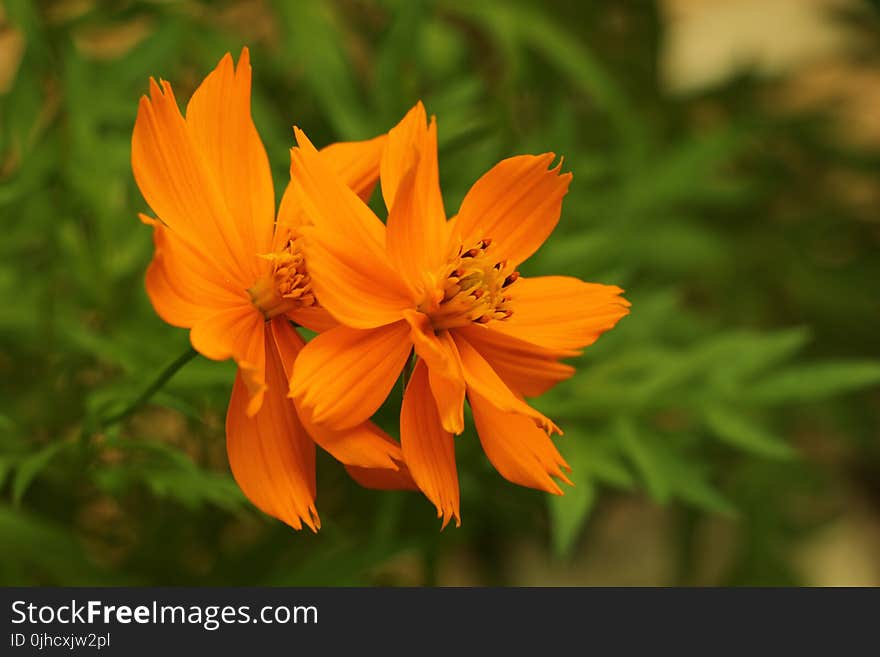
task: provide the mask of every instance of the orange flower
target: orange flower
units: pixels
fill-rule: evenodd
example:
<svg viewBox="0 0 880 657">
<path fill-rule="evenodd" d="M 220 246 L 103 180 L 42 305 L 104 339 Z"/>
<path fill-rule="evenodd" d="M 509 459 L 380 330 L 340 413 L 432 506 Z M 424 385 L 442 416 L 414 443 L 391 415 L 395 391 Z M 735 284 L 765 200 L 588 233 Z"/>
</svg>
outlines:
<svg viewBox="0 0 880 657">
<path fill-rule="evenodd" d="M 570 484 L 562 469 L 568 467 L 549 438 L 557 425 L 524 402 L 574 374 L 572 367 L 559 361 L 594 341 L 629 311 L 621 289 L 562 276 L 522 278 L 516 268 L 538 249 L 556 226 L 572 174 L 560 174 L 560 166 L 548 170 L 555 154 L 515 157 L 502 161 L 476 182 L 464 199 L 458 214 L 447 222 L 438 181 L 435 120 L 428 125 L 420 102 L 391 133 L 380 164 L 381 189 L 389 214 L 385 226 L 344 183 L 297 128 L 298 147 L 292 150 L 292 180 L 314 225 L 304 231 L 304 249 L 313 277 L 313 286 L 324 307 L 343 325 L 320 334 L 304 348 L 295 365 L 290 393 L 317 423 L 340 428 L 355 426 L 371 416 L 387 396 L 413 349 L 418 357 L 403 399 L 400 428 L 403 456 L 416 484 L 436 506 L 444 526 L 454 517 L 460 523 L 453 435 L 464 431 L 463 402 L 467 395 L 484 451 L 501 475 L 515 483 L 561 495 L 554 476 Z"/>
<path fill-rule="evenodd" d="M 154 227 L 155 254 L 146 276 L 147 292 L 158 314 L 172 325 L 189 328 L 192 346 L 210 360 L 235 359 L 238 367 L 226 419 L 227 449 L 232 472 L 241 489 L 258 508 L 299 530 L 304 523 L 314 530 L 321 526 L 315 507 L 315 441 L 343 463 L 361 484 L 378 487 L 408 487 L 409 481 L 399 445 L 369 422 L 352 423 L 342 431 L 328 430 L 298 416 L 286 392 L 294 361 L 304 344 L 290 321 L 320 332 L 337 324 L 317 301 L 297 233 L 301 212 L 289 185 L 285 192 L 276 219 L 274 190 L 267 155 L 252 120 L 250 110 L 251 67 L 246 47 L 236 68 L 228 53 L 194 93 L 182 117 L 169 83 L 150 81 L 150 98 L 141 97 L 132 139 L 132 166 L 137 185 L 158 219 L 141 218 Z M 315 156 L 354 192 L 368 196 L 374 188 L 386 136 L 363 142 L 337 143 Z"/>
</svg>

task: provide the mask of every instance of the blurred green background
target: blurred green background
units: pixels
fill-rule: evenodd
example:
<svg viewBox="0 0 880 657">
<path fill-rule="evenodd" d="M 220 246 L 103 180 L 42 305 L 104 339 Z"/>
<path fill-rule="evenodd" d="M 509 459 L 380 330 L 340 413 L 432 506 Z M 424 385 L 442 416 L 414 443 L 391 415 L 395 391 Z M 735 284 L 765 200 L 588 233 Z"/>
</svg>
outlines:
<svg viewBox="0 0 880 657">
<path fill-rule="evenodd" d="M 0 2 L 0 461 L 0 584 L 482 584 L 741 585 L 880 584 L 880 15 L 876 3 L 836 0 L 671 0 L 659 2 L 417 2 L 413 1 L 39 2 Z M 148 403 L 120 422 L 107 423 L 188 346 L 187 332 L 167 326 L 153 313 L 142 286 L 152 238 L 135 213 L 147 209 L 130 175 L 130 137 L 138 101 L 152 75 L 170 80 L 182 103 L 227 50 L 236 55 L 249 44 L 254 68 L 253 114 L 274 168 L 277 195 L 285 184 L 294 121 L 319 145 L 386 132 L 419 97 L 439 119 L 441 176 L 448 209 L 455 209 L 471 182 L 498 160 L 517 153 L 556 151 L 575 174 L 559 228 L 523 273 L 559 273 L 625 286 L 634 311 L 577 361 L 579 374 L 537 402 L 567 433 L 557 444 L 573 467 L 576 486 L 560 499 L 510 485 L 491 469 L 471 431 L 457 439 L 464 524 L 441 532 L 430 503 L 417 494 L 362 491 L 324 454 L 318 459 L 320 534 L 298 533 L 252 509 L 231 480 L 225 455 L 223 422 L 234 366 L 195 359 Z M 393 431 L 391 403 L 378 420 Z"/>
</svg>

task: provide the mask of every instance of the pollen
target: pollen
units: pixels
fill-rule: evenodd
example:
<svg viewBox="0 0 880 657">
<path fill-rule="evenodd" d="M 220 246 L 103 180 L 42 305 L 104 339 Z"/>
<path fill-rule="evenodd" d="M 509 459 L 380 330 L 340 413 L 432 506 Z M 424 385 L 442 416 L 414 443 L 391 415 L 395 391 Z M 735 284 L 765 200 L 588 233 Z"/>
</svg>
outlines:
<svg viewBox="0 0 880 657">
<path fill-rule="evenodd" d="M 520 275 L 504 260 L 498 260 L 493 251 L 491 238 L 484 238 L 471 245 L 461 246 L 453 253 L 440 278 L 442 294 L 438 293 L 431 304 L 423 304 L 422 311 L 429 315 L 435 330 L 448 329 L 467 325 L 471 323 L 487 324 L 493 321 L 504 321 L 512 315 L 510 289 Z"/>
<path fill-rule="evenodd" d="M 297 239 L 290 234 L 279 251 L 261 256 L 272 264 L 268 274 L 257 281 L 248 291 L 252 302 L 268 321 L 274 317 L 298 308 L 314 306 L 316 301 L 311 285 L 311 280 Z"/>
</svg>

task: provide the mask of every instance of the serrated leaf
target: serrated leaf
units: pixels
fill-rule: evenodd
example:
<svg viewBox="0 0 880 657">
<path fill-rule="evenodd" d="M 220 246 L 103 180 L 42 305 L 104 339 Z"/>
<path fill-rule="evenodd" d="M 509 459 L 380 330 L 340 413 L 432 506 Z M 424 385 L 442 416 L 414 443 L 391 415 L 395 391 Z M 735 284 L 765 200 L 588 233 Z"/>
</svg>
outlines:
<svg viewBox="0 0 880 657">
<path fill-rule="evenodd" d="M 750 388 L 745 397 L 750 401 L 763 404 L 774 404 L 786 402 L 806 402 L 818 400 L 880 384 L 880 361 L 829 361 L 821 363 L 794 366 L 767 376 Z"/>
<path fill-rule="evenodd" d="M 123 462 L 102 467 L 94 475 L 99 486 L 109 493 L 119 495 L 134 485 L 144 485 L 157 497 L 175 500 L 188 508 L 195 509 L 207 504 L 232 512 L 243 507 L 246 501 L 242 493 L 230 476 L 203 469 L 186 455 L 173 447 L 157 441 L 114 438 L 106 441 L 106 446 L 122 451 Z"/>
<path fill-rule="evenodd" d="M 735 508 L 729 500 L 708 482 L 701 468 L 695 464 L 685 460 L 685 455 L 663 447 L 659 443 L 661 437 L 636 426 L 628 418 L 621 418 L 616 423 L 615 430 L 620 448 L 630 459 L 644 483 L 650 497 L 659 503 L 664 504 L 674 497 L 711 512 L 730 515 L 735 513 Z"/>
<path fill-rule="evenodd" d="M 677 459 L 669 459 L 666 464 L 675 497 L 709 512 L 730 516 L 736 515 L 736 508 L 719 490 L 710 484 L 701 468 L 692 463 Z"/>
<path fill-rule="evenodd" d="M 796 453 L 789 445 L 751 421 L 743 415 L 719 406 L 713 406 L 704 410 L 703 415 L 707 425 L 714 435 L 724 442 L 734 447 L 768 458 L 791 459 Z"/>
<path fill-rule="evenodd" d="M 165 497 L 176 500 L 192 510 L 200 508 L 206 503 L 228 511 L 234 511 L 243 507 L 247 501 L 231 477 L 204 471 L 195 467 L 191 469 L 154 469 L 144 478 L 147 485 L 157 497 Z"/>
<path fill-rule="evenodd" d="M 621 418 L 615 424 L 615 433 L 622 451 L 629 459 L 639 474 L 650 496 L 657 502 L 662 504 L 668 501 L 670 494 L 670 483 L 663 469 L 662 456 L 658 454 L 655 447 L 639 433 L 638 429 L 629 418 Z"/>
<path fill-rule="evenodd" d="M 721 166 L 732 159 L 744 146 L 741 129 L 725 128 L 690 137 L 656 158 L 656 163 L 651 171 L 640 173 L 631 188 L 631 202 L 641 208 L 648 208 L 656 211 L 657 207 L 670 206 L 684 198 L 691 200 L 704 197 L 713 186 L 716 179 L 725 180 L 716 175 Z M 688 237 L 682 243 L 674 242 L 670 245 L 674 250 L 685 251 L 688 244 Z"/>
<path fill-rule="evenodd" d="M 596 480 L 609 485 L 628 490 L 634 487 L 634 479 L 629 470 L 619 461 L 617 457 L 602 449 L 591 449 L 588 453 L 586 467 L 590 475 L 594 476 Z"/>
<path fill-rule="evenodd" d="M 741 381 L 767 370 L 791 357 L 807 343 L 810 333 L 806 328 L 799 327 L 770 333 L 738 332 L 719 337 L 719 348 L 725 352 L 725 358 L 711 374 L 712 379 L 721 382 Z"/>
<path fill-rule="evenodd" d="M 558 556 L 566 556 L 570 553 L 581 530 L 595 502 L 596 496 L 596 490 L 594 484 L 585 475 L 577 476 L 574 487 L 566 486 L 563 496 L 549 496 L 548 501 L 552 524 L 552 539 L 554 550 Z"/>
<path fill-rule="evenodd" d="M 705 372 L 709 370 L 716 359 L 712 349 L 705 345 L 680 354 L 673 358 L 668 366 L 656 369 L 639 384 L 636 390 L 637 395 L 645 404 L 656 403 L 657 399 L 664 395 L 669 398 L 669 393 L 674 391 L 702 376 Z"/>
<path fill-rule="evenodd" d="M 628 487 L 633 483 L 629 473 L 611 452 L 607 441 L 588 437 L 575 428 L 567 433 L 565 440 L 561 441 L 559 448 L 571 468 L 570 479 L 574 482 L 574 486 L 563 486 L 564 496 L 548 496 L 548 503 L 551 515 L 553 548 L 560 557 L 569 554 L 596 501 L 597 493 L 596 480 L 609 482 L 619 487 Z"/>
</svg>

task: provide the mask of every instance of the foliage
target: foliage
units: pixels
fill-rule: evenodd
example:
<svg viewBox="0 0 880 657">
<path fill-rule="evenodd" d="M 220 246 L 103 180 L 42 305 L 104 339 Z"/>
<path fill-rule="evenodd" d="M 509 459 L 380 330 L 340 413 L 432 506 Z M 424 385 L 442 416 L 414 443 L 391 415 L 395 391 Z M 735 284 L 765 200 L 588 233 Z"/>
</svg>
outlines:
<svg viewBox="0 0 880 657">
<path fill-rule="evenodd" d="M 563 559 L 591 542 L 593 515 L 622 497 L 646 497 L 674 513 L 683 555 L 694 551 L 692 525 L 707 514 L 727 517 L 741 535 L 719 583 L 784 583 L 798 580 L 785 555 L 793 542 L 832 518 L 842 487 L 880 481 L 877 388 L 880 372 L 876 335 L 880 273 L 875 209 L 868 215 L 829 184 L 835 176 L 877 181 L 880 151 L 848 145 L 835 137 L 822 113 L 779 113 L 761 99 L 770 83 L 748 75 L 688 97 L 673 96 L 658 84 L 656 70 L 662 26 L 652 3 L 437 2 L 169 3 L 36 3 L 7 0 L 4 18 L 26 45 L 9 89 L 0 89 L 0 214 L 5 228 L 0 260 L 0 536 L 2 583 L 301 584 L 436 583 L 443 565 L 465 552 L 480 564 L 476 582 L 519 582 L 502 564 L 512 544 L 537 538 Z M 223 54 L 248 44 L 253 52 L 255 120 L 269 151 L 278 194 L 284 187 L 294 122 L 317 143 L 367 137 L 386 130 L 420 97 L 439 119 L 441 176 L 448 209 L 456 207 L 470 184 L 494 162 L 513 153 L 555 151 L 575 174 L 559 228 L 525 272 L 567 274 L 626 287 L 634 312 L 577 360 L 578 374 L 536 403 L 566 430 L 559 443 L 577 484 L 560 499 L 514 488 L 492 471 L 469 432 L 458 439 L 464 526 L 440 532 L 428 503 L 417 495 L 359 490 L 329 458 L 319 459 L 320 535 L 295 534 L 250 508 L 232 481 L 225 462 L 222 424 L 234 366 L 196 358 L 133 415 L 108 423 L 188 346 L 185 332 L 165 325 L 152 311 L 141 282 L 153 245 L 136 212 L 146 209 L 129 172 L 130 135 L 137 104 L 150 75 L 169 79 L 183 99 Z M 815 441 L 849 455 L 829 462 Z M 393 403 L 378 416 L 384 427 L 394 428 Z M 694 576 L 686 558 L 675 581 L 690 582 Z M 868 28 L 880 24 L 875 12 L 863 18 Z"/>
</svg>

